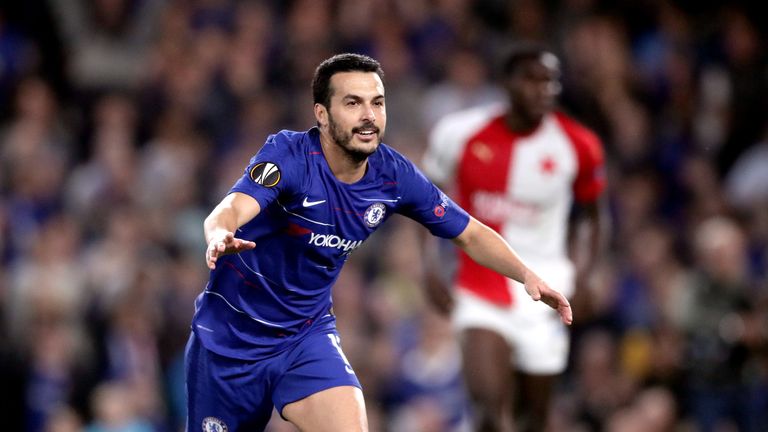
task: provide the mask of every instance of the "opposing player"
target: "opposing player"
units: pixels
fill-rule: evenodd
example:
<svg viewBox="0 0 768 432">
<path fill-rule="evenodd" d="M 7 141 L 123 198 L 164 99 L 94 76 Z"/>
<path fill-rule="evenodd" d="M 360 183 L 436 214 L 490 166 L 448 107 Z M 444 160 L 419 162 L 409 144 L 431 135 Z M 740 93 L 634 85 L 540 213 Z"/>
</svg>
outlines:
<svg viewBox="0 0 768 432">
<path fill-rule="evenodd" d="M 348 256 L 393 213 L 401 213 L 423 224 L 435 235 L 451 239 L 479 263 L 525 284 L 531 297 L 552 306 L 567 324 L 573 319 L 568 301 L 528 269 L 500 236 L 471 217 L 431 183 L 408 160 L 381 142 L 386 124 L 383 72 L 376 60 L 357 54 L 340 54 L 319 64 L 312 83 L 317 126 L 305 132 L 282 131 L 269 137 L 263 148 L 253 157 L 244 174 L 204 221 L 210 280 L 198 299 L 187 349 L 188 431 L 264 430 L 273 408 L 302 431 L 367 431 L 367 422 L 360 384 L 343 353 L 332 310 L 331 288 Z"/>
<path fill-rule="evenodd" d="M 569 296 L 574 293 L 575 279 L 585 277 L 595 261 L 605 223 L 598 201 L 605 186 L 602 145 L 595 134 L 555 108 L 560 86 L 558 57 L 541 46 L 526 43 L 515 48 L 506 60 L 502 78 L 510 100 L 508 106 L 481 107 L 445 116 L 433 129 L 424 162 L 425 173 L 438 185 L 454 185 L 458 203 L 485 224 L 501 234 L 531 268 Z M 444 309 L 453 308 L 453 322 L 461 334 L 466 384 L 473 402 L 478 431 L 510 430 L 517 416 L 516 430 L 544 431 L 553 381 L 566 367 L 570 335 L 554 313 L 531 300 L 521 284 L 479 265 L 460 250 L 453 298 L 437 284 L 431 285 L 433 302 Z M 567 244 L 569 217 L 574 201 L 580 205 L 590 241 L 580 249 L 587 251 L 577 270 L 569 258 Z M 513 410 L 514 400 L 523 404 L 523 410 Z"/>
</svg>

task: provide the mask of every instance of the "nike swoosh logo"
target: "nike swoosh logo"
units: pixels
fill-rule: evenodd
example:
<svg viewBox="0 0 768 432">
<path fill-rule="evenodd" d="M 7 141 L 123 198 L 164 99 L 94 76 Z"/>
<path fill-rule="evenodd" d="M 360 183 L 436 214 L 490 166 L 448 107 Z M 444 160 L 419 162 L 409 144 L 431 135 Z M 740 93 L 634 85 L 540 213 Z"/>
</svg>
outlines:
<svg viewBox="0 0 768 432">
<path fill-rule="evenodd" d="M 309 207 L 313 206 L 326 202 L 326 200 L 313 201 L 309 201 L 308 202 L 307 197 L 305 197 L 302 204 L 304 208 L 305 207 Z"/>
</svg>

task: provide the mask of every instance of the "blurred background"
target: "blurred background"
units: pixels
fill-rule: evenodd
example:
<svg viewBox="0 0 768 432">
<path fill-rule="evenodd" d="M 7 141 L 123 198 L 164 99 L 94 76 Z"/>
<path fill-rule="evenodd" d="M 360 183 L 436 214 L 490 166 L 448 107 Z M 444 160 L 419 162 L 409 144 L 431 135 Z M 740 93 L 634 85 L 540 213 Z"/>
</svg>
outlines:
<svg viewBox="0 0 768 432">
<path fill-rule="evenodd" d="M 0 417 L 8 431 L 180 431 L 184 422 L 183 355 L 195 298 L 207 279 L 201 221 L 235 181 L 269 134 L 284 128 L 307 129 L 314 124 L 309 83 L 316 64 L 334 53 L 354 50 L 380 59 L 387 76 L 388 131 L 385 142 L 419 162 L 431 124 L 450 111 L 505 99 L 496 82 L 500 52 L 511 40 L 532 39 L 548 42 L 564 61 L 562 107 L 601 135 L 607 150 L 610 212 L 613 218 L 611 243 L 589 285 L 576 301 L 571 362 L 559 385 L 550 420 L 553 431 L 768 431 L 768 75 L 766 41 L 767 17 L 756 2 L 626 0 L 621 2 L 590 0 L 253 0 L 5 0 L 0 7 Z M 335 303 L 345 351 L 364 384 L 372 431 L 435 432 L 466 430 L 466 401 L 461 385 L 459 351 L 447 320 L 430 310 L 422 294 L 423 269 L 416 224 L 397 216 L 354 253 L 335 288 Z M 290 426 L 276 418 L 270 431 L 292 431 Z"/>
</svg>

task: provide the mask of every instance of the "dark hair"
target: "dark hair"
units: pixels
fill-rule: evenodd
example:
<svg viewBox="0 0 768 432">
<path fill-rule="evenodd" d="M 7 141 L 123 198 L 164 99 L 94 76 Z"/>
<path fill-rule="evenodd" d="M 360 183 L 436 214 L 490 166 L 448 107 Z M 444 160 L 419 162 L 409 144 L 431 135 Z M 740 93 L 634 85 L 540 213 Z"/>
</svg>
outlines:
<svg viewBox="0 0 768 432">
<path fill-rule="evenodd" d="M 349 53 L 335 55 L 325 60 L 316 68 L 312 83 L 312 90 L 314 103 L 320 103 L 329 108 L 331 95 L 330 80 L 334 74 L 342 72 L 376 72 L 384 82 L 384 73 L 378 61 L 366 55 Z"/>
<path fill-rule="evenodd" d="M 539 59 L 543 54 L 548 53 L 554 55 L 554 52 L 542 43 L 530 41 L 520 42 L 513 45 L 508 49 L 502 67 L 502 73 L 505 78 L 516 72 L 521 63 L 525 61 Z"/>
</svg>

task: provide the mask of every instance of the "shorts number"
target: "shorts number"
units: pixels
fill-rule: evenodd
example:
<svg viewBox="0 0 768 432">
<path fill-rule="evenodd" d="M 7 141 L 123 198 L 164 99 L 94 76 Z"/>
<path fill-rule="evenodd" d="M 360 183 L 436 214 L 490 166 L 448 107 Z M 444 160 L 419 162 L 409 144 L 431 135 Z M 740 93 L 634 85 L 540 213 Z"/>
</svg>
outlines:
<svg viewBox="0 0 768 432">
<path fill-rule="evenodd" d="M 327 334 L 332 344 L 336 349 L 345 363 L 345 370 L 351 374 L 355 374 L 348 360 L 342 350 L 340 344 L 340 336 L 333 334 Z"/>
</svg>

